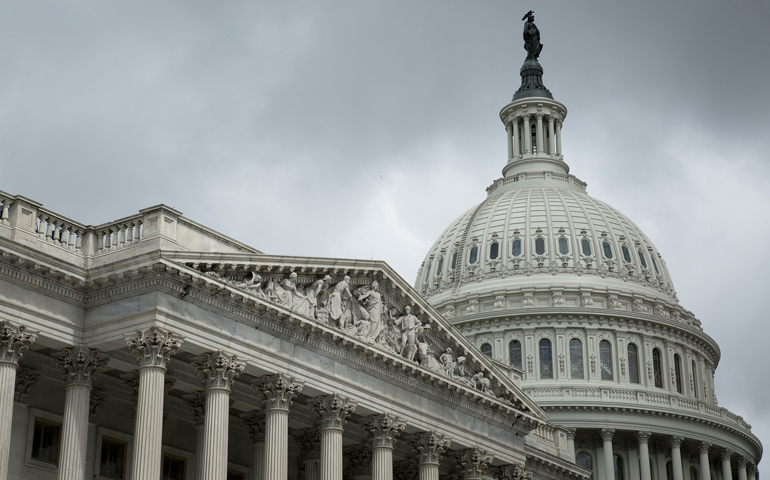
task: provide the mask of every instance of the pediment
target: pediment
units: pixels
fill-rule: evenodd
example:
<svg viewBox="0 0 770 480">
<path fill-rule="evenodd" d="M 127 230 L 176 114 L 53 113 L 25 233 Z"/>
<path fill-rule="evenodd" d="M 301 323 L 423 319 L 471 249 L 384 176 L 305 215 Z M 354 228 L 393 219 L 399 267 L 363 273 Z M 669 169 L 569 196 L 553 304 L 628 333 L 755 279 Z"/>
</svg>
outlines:
<svg viewBox="0 0 770 480">
<path fill-rule="evenodd" d="M 492 360 L 481 354 L 473 345 L 384 262 L 297 257 L 238 254 L 223 256 L 188 252 L 162 255 L 197 277 L 196 282 L 218 290 L 228 296 L 238 296 L 245 305 L 262 310 L 272 310 L 286 320 L 322 334 L 338 347 L 365 351 L 371 358 L 412 371 L 425 382 L 442 386 L 457 395 L 469 398 L 474 402 L 501 409 L 524 419 L 547 421 L 547 416 Z"/>
</svg>

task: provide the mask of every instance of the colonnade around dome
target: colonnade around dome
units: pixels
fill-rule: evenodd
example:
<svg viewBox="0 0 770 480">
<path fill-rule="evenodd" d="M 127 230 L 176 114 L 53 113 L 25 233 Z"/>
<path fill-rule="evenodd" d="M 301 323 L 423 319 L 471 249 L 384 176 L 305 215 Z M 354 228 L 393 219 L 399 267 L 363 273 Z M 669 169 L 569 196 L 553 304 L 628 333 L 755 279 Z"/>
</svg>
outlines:
<svg viewBox="0 0 770 480">
<path fill-rule="evenodd" d="M 234 480 L 399 479 L 480 478 L 568 480 L 586 475 L 571 459 L 566 431 L 551 424 L 542 410 L 517 387 L 514 376 L 481 354 L 385 263 L 372 261 L 270 256 L 191 221 L 164 205 L 98 227 L 78 223 L 23 197 L 0 193 L 0 419 L 0 479 L 96 478 L 101 479 L 179 479 Z"/>
</svg>

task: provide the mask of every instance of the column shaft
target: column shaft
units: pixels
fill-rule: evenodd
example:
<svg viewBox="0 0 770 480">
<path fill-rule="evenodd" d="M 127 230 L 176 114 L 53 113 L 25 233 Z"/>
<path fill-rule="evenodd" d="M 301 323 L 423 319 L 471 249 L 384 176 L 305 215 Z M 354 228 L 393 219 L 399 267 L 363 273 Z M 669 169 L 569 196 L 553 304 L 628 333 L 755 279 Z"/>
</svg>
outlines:
<svg viewBox="0 0 770 480">
<path fill-rule="evenodd" d="M 206 391 L 206 407 L 202 469 L 203 474 L 202 479 L 211 480 L 226 480 L 227 472 L 229 413 L 229 390 L 222 388 L 213 388 Z"/>
<path fill-rule="evenodd" d="M 139 368 L 139 382 L 132 462 L 133 480 L 158 480 L 161 464 L 162 433 L 165 368 L 156 366 L 147 366 Z"/>
<path fill-rule="evenodd" d="M 519 124 L 518 119 L 512 123 L 512 135 L 513 149 L 513 153 L 512 157 L 518 156 L 521 152 L 521 141 L 519 137 Z"/>
<path fill-rule="evenodd" d="M 265 446 L 265 442 L 258 442 L 254 444 L 254 454 L 252 464 L 252 480 L 264 480 Z"/>
<path fill-rule="evenodd" d="M 439 464 L 424 463 L 418 464 L 419 472 L 419 480 L 439 480 Z"/>
<path fill-rule="evenodd" d="M 700 476 L 701 480 L 711 480 L 710 469 L 710 465 L 709 461 L 708 448 L 700 448 L 699 453 Z"/>
<path fill-rule="evenodd" d="M 536 135 L 536 143 L 537 153 L 540 154 L 545 152 L 544 138 L 543 129 L 543 119 L 541 114 L 537 114 Z"/>
<path fill-rule="evenodd" d="M 320 459 L 316 458 L 317 459 L 309 459 L 305 461 L 305 480 L 319 480 L 321 477 L 321 470 Z M 338 478 L 342 478 L 341 476 Z"/>
<path fill-rule="evenodd" d="M 90 399 L 91 385 L 71 384 L 65 388 L 65 401 L 62 430 L 61 447 L 59 457 L 58 480 L 82 480 L 85 475 Z"/>
<path fill-rule="evenodd" d="M 392 447 L 372 447 L 372 480 L 393 480 L 393 476 Z"/>
<path fill-rule="evenodd" d="M 732 480 L 732 473 L 730 455 L 722 455 L 722 480 Z"/>
<path fill-rule="evenodd" d="M 606 436 L 603 440 L 603 453 L 605 480 L 615 480 L 614 468 L 613 447 L 611 438 L 606 438 Z"/>
<path fill-rule="evenodd" d="M 513 134 L 512 125 L 510 122 L 506 124 L 507 141 L 508 151 L 508 158 L 509 160 L 513 158 Z"/>
<path fill-rule="evenodd" d="M 648 441 L 643 441 L 639 440 L 639 452 L 640 472 L 641 480 L 651 480 L 650 460 L 649 455 Z"/>
<path fill-rule="evenodd" d="M 0 480 L 7 480 L 8 474 L 12 423 L 17 364 L 8 362 L 0 362 Z"/>
<path fill-rule="evenodd" d="M 548 148 L 548 153 L 554 156 L 555 152 L 555 136 L 554 119 L 551 115 L 548 118 L 548 131 L 549 135 Z"/>
<path fill-rule="evenodd" d="M 320 430 L 321 439 L 320 444 L 320 480 L 340 480 L 342 477 L 342 466 L 343 452 L 342 448 L 343 430 L 335 428 L 329 428 Z"/>
<path fill-rule="evenodd" d="M 683 480 L 683 475 L 682 460 L 681 455 L 680 446 L 679 442 L 673 442 L 671 449 L 671 455 L 673 474 L 673 480 Z"/>
<path fill-rule="evenodd" d="M 524 146 L 525 150 L 524 153 L 532 153 L 532 137 L 531 132 L 530 119 L 528 115 L 524 115 L 524 128 L 522 134 L 524 141 Z"/>
<path fill-rule="evenodd" d="M 561 122 L 557 122 L 556 125 L 555 139 L 556 143 L 556 154 L 561 156 L 562 152 L 561 139 Z"/>
<path fill-rule="evenodd" d="M 737 472 L 738 470 L 738 480 L 747 480 L 747 474 L 746 465 L 745 461 L 741 462 L 739 460 Z"/>
<path fill-rule="evenodd" d="M 288 469 L 288 461 L 287 457 L 288 449 L 288 409 L 273 409 L 266 411 L 265 444 L 264 480 L 286 480 Z"/>
<path fill-rule="evenodd" d="M 568 450 L 571 458 L 574 463 L 576 460 L 576 454 L 574 438 L 574 434 L 570 436 L 568 433 L 567 438 Z"/>
</svg>

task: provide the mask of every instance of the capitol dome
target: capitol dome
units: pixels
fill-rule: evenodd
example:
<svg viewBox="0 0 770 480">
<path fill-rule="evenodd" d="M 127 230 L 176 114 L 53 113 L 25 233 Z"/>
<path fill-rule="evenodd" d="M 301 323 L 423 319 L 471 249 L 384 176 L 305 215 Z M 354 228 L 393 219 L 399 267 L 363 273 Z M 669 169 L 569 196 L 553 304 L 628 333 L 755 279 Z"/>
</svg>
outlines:
<svg viewBox="0 0 770 480">
<path fill-rule="evenodd" d="M 428 251 L 418 271 L 414 287 L 478 349 L 519 380 L 522 388 L 546 413 L 551 421 L 567 430 L 569 449 L 576 463 L 590 472 L 593 480 L 754 480 L 763 447 L 743 418 L 718 405 L 713 377 L 721 356 L 717 342 L 705 333 L 695 315 L 680 305 L 665 260 L 648 236 L 624 214 L 586 193 L 586 183 L 571 174 L 562 152 L 561 129 L 568 111 L 543 84 L 537 44 L 528 43 L 532 48 L 521 69 L 521 86 L 499 114 L 506 131 L 508 154 L 500 178 L 487 188 L 487 198 L 452 221 Z M 529 28 L 539 35 L 530 12 L 525 17 L 525 40 Z"/>
</svg>

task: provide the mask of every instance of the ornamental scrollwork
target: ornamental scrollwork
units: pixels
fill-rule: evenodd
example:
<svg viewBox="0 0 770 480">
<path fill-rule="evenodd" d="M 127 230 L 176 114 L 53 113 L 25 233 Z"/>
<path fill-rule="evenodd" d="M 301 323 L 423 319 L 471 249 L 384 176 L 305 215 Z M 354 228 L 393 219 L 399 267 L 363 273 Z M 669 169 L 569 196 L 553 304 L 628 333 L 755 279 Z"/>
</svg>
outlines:
<svg viewBox="0 0 770 480">
<path fill-rule="evenodd" d="M 406 426 L 405 420 L 402 419 L 388 413 L 384 413 L 379 415 L 370 415 L 367 421 L 361 425 L 361 426 L 371 438 L 371 444 L 373 448 L 382 447 L 393 448 L 396 438 L 399 436 Z"/>
<path fill-rule="evenodd" d="M 291 405 L 293 400 L 302 390 L 304 383 L 289 376 L 282 373 L 271 375 L 266 375 L 253 387 L 264 397 L 265 406 L 265 410 L 288 410 Z"/>
<path fill-rule="evenodd" d="M 235 355 L 231 355 L 224 352 L 219 351 L 207 353 L 193 358 L 191 364 L 195 369 L 202 381 L 206 389 L 223 389 L 230 390 L 234 381 L 245 368 L 245 363 L 239 360 Z"/>
<path fill-rule="evenodd" d="M 83 346 L 67 348 L 52 355 L 54 362 L 64 370 L 64 380 L 66 385 L 84 385 L 91 386 L 94 375 L 100 370 L 109 362 L 109 358 L 104 356 L 96 349 L 93 350 Z"/>
<path fill-rule="evenodd" d="M 137 356 L 140 367 L 147 367 L 152 366 L 165 368 L 170 360 L 170 356 L 175 354 L 177 350 L 181 347 L 182 339 L 175 334 L 155 326 L 137 332 L 132 336 L 127 336 L 126 341 L 133 354 Z"/>
<path fill-rule="evenodd" d="M 31 331 L 22 325 L 15 325 L 9 322 L 0 321 L 0 363 L 10 363 L 18 365 L 23 356 L 23 352 L 36 340 L 38 332 Z"/>
</svg>

